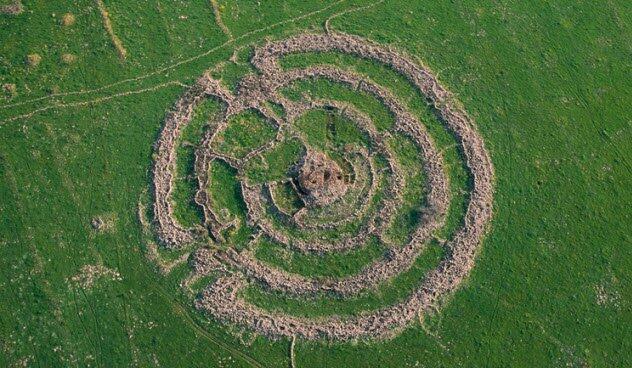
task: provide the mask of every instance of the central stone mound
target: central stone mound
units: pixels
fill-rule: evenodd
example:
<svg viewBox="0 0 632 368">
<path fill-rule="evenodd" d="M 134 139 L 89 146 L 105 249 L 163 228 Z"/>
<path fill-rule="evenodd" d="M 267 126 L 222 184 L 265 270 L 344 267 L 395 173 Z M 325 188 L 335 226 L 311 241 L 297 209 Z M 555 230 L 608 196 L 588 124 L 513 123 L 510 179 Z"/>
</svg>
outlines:
<svg viewBox="0 0 632 368">
<path fill-rule="evenodd" d="M 332 203 L 344 195 L 348 189 L 344 177 L 343 172 L 336 162 L 320 152 L 309 150 L 304 157 L 298 173 L 298 184 L 300 189 L 304 194 L 303 198 L 308 206 L 324 206 Z"/>
</svg>

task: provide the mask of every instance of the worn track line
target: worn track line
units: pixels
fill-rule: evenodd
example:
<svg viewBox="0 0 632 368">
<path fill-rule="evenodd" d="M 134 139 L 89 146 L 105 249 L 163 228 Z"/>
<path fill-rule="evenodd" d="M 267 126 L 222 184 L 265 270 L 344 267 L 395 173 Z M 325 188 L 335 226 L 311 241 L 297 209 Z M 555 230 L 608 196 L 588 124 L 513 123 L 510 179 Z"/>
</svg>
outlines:
<svg viewBox="0 0 632 368">
<path fill-rule="evenodd" d="M 214 13 L 215 20 L 217 24 L 225 35 L 230 39 L 228 40 L 232 40 L 235 38 L 234 37 L 229 29 L 224 23 L 221 17 L 221 14 L 219 5 L 217 1 L 218 0 L 210 0 L 211 5 Z"/>
<path fill-rule="evenodd" d="M 264 366 L 256 360 L 250 356 L 234 348 L 210 334 L 196 322 L 194 318 L 188 313 L 185 306 L 172 296 L 171 296 L 161 287 L 157 285 L 153 285 L 155 290 L 156 290 L 167 299 L 171 301 L 171 305 L 175 308 L 176 313 L 185 318 L 188 323 L 192 327 L 205 338 L 235 355 L 255 367 L 260 368 L 264 368 Z"/>
<path fill-rule="evenodd" d="M 124 47 L 122 42 L 119 37 L 115 33 L 110 19 L 109 12 L 102 0 L 94 0 L 97 6 L 101 15 L 104 27 L 109 36 L 112 43 L 116 50 L 118 55 L 121 60 L 125 60 L 127 55 L 127 51 Z"/>
<path fill-rule="evenodd" d="M 56 97 L 61 97 L 73 95 L 80 95 L 93 93 L 105 90 L 116 86 L 122 84 L 139 81 L 194 61 L 206 56 L 229 45 L 253 35 L 273 29 L 283 25 L 290 24 L 313 16 L 321 13 L 347 0 L 339 0 L 322 8 L 297 17 L 278 22 L 268 26 L 253 30 L 223 43 L 195 56 L 170 64 L 143 75 L 118 81 L 110 84 L 89 90 L 75 91 L 53 94 L 33 99 L 0 106 L 0 109 L 4 109 L 23 105 L 34 102 L 50 99 Z"/>
<path fill-rule="evenodd" d="M 188 87 L 188 86 L 178 81 L 170 81 L 162 84 L 138 90 L 129 91 L 118 93 L 108 96 L 97 98 L 91 100 L 67 103 L 61 103 L 50 105 L 34 110 L 30 112 L 8 118 L 4 120 L 0 121 L 0 126 L 1 126 L 9 122 L 24 118 L 25 119 L 29 118 L 38 113 L 53 109 L 57 109 L 82 106 L 101 103 L 115 98 L 138 94 L 146 92 L 153 91 L 172 85 L 177 85 L 183 87 Z"/>
</svg>

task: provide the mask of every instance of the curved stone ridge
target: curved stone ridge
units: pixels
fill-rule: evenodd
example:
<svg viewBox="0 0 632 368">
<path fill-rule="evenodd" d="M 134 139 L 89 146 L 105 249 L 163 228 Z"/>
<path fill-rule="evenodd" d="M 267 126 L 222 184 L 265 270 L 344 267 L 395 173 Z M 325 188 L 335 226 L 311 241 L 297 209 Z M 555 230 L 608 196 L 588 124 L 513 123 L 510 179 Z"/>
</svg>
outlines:
<svg viewBox="0 0 632 368">
<path fill-rule="evenodd" d="M 247 250 L 199 248 L 191 258 L 192 279 L 218 271 L 221 277 L 204 289 L 196 301 L 196 306 L 222 321 L 240 325 L 270 337 L 347 340 L 362 338 L 388 338 L 405 328 L 419 314 L 436 305 L 440 298 L 454 290 L 473 268 L 475 255 L 492 215 L 494 167 L 473 123 L 430 71 L 395 51 L 354 36 L 343 34 L 303 34 L 285 40 L 269 43 L 255 50 L 252 63 L 261 74 L 244 76 L 235 96 L 206 74 L 178 100 L 173 111 L 168 114 L 156 148 L 154 170 L 154 222 L 157 236 L 166 248 L 171 249 L 206 241 L 210 237 L 216 242 L 223 242 L 222 231 L 233 223 L 224 223 L 214 208 L 208 188 L 213 185 L 209 171 L 213 160 L 222 160 L 237 170 L 247 211 L 248 225 L 258 228 L 253 247 L 261 236 L 300 252 L 317 253 L 342 252 L 364 246 L 372 236 L 389 246 L 388 252 L 353 275 L 342 278 L 311 278 L 281 270 L 256 259 L 250 246 Z M 384 64 L 408 79 L 427 99 L 439 119 L 454 136 L 459 144 L 472 179 L 472 186 L 463 225 L 446 244 L 448 254 L 405 300 L 379 310 L 346 317 L 305 318 L 267 311 L 249 303 L 239 296 L 239 291 L 251 282 L 294 296 L 333 294 L 343 298 L 379 288 L 383 283 L 410 269 L 436 230 L 442 227 L 450 201 L 450 192 L 441 154 L 423 125 L 393 94 L 365 76 L 330 66 L 315 66 L 303 69 L 283 70 L 278 63 L 279 58 L 292 53 L 332 51 L 345 53 Z M 170 198 L 173 186 L 178 138 L 184 126 L 191 120 L 194 108 L 206 98 L 215 98 L 226 104 L 219 120 L 209 123 L 195 155 L 195 168 L 198 184 L 195 202 L 202 208 L 204 225 L 186 229 L 174 219 Z M 417 147 L 421 155 L 420 169 L 424 172 L 426 196 L 421 219 L 404 245 L 393 245 L 386 233 L 402 203 L 405 177 L 388 143 L 394 132 L 405 134 Z M 342 155 L 349 165 L 347 170 L 324 153 L 315 150 L 292 124 L 311 108 L 335 110 L 353 122 L 372 144 L 369 148 L 350 148 Z M 281 207 L 275 195 L 276 182 L 261 184 L 249 183 L 244 173 L 247 163 L 271 150 L 289 136 L 299 139 L 305 148 L 303 159 L 294 170 L 295 175 L 282 182 L 292 185 L 305 206 L 292 214 Z M 349 105 L 336 101 L 291 101 L 280 94 L 279 89 L 300 80 L 319 78 L 334 81 L 374 96 L 391 112 L 395 122 L 393 132 L 378 132 L 370 118 Z M 248 109 L 253 109 L 261 113 L 277 130 L 276 137 L 239 159 L 213 149 L 213 140 L 227 127 L 229 118 Z M 317 235 L 322 231 L 333 230 L 358 220 L 362 223 L 355 232 L 330 240 Z M 314 213 L 320 209 L 329 210 L 330 222 L 313 223 Z M 283 106 L 285 114 L 282 118 L 270 109 L 267 101 Z M 381 182 L 386 183 L 379 204 L 372 203 Z M 379 155 L 386 163 L 385 169 L 377 170 L 374 160 Z M 361 166 L 349 158 L 354 153 L 369 163 Z M 350 202 L 359 204 L 346 211 L 342 209 L 350 198 L 362 199 Z M 285 226 L 299 230 L 300 235 L 284 230 Z"/>
</svg>

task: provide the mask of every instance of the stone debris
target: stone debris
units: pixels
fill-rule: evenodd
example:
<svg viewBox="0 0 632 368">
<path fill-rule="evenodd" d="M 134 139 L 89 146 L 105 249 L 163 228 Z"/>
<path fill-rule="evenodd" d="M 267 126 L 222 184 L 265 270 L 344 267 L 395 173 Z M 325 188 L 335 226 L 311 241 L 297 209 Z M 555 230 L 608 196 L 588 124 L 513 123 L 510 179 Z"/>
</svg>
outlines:
<svg viewBox="0 0 632 368">
<path fill-rule="evenodd" d="M 94 230 L 100 230 L 105 226 L 105 222 L 101 218 L 97 217 L 91 220 L 91 225 Z"/>
<path fill-rule="evenodd" d="M 90 221 L 90 226 L 94 231 L 99 232 L 103 232 L 111 230 L 115 225 L 117 219 L 114 214 L 102 214 L 104 215 L 93 217 Z"/>
<path fill-rule="evenodd" d="M 329 158 L 324 153 L 310 150 L 305 154 L 300 165 L 298 176 L 298 184 L 304 194 L 305 202 L 310 206 L 325 206 L 334 202 L 345 194 L 348 188 L 343 176 L 343 172 L 335 161 Z"/>
<path fill-rule="evenodd" d="M 21 2 L 21 0 L 13 0 L 12 4 L 8 4 L 0 6 L 0 14 L 14 15 L 18 15 L 22 13 L 24 10 L 24 8 Z"/>
<path fill-rule="evenodd" d="M 120 281 L 122 280 L 121 276 L 116 270 L 110 269 L 102 265 L 97 264 L 95 265 L 85 265 L 81 268 L 79 273 L 69 279 L 73 284 L 83 289 L 89 290 L 95 285 L 96 281 L 102 279 L 106 278 L 111 280 Z"/>
</svg>

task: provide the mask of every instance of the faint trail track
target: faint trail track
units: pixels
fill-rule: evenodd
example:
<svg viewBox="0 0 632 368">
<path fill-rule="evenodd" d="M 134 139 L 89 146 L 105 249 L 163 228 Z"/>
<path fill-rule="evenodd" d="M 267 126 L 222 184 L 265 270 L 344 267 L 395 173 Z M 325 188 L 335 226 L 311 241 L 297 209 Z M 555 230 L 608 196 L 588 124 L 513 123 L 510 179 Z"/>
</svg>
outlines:
<svg viewBox="0 0 632 368">
<path fill-rule="evenodd" d="M 231 32 L 228 28 L 223 22 L 219 5 L 217 1 L 218 0 L 209 0 L 213 9 L 215 20 L 217 24 L 223 32 L 225 34 L 228 36 L 229 40 L 233 40 L 235 38 L 234 37 Z"/>
<path fill-rule="evenodd" d="M 250 36 L 270 30 L 284 25 L 293 23 L 313 16 L 323 12 L 346 1 L 347 0 L 339 0 L 322 8 L 302 15 L 272 24 L 268 26 L 250 31 L 233 39 L 231 39 L 202 53 L 191 57 L 165 66 L 143 75 L 118 81 L 107 85 L 92 89 L 59 93 L 40 97 L 29 100 L 18 102 L 0 106 L 0 110 L 58 97 L 89 94 L 99 92 L 125 83 L 136 82 L 192 62 L 208 55 L 227 46 L 235 43 Z"/>
<path fill-rule="evenodd" d="M 164 83 L 155 86 L 141 89 L 117 93 L 112 95 L 96 98 L 92 100 L 82 101 L 67 103 L 61 103 L 49 105 L 32 111 L 31 112 L 8 118 L 4 120 L 0 121 L 0 126 L 12 121 L 29 118 L 36 114 L 53 109 L 75 107 L 96 104 L 104 102 L 115 98 L 129 96 L 157 90 L 174 85 L 184 87 L 189 87 L 179 81 L 171 81 Z"/>
<path fill-rule="evenodd" d="M 240 358 L 254 367 L 261 368 L 266 367 L 252 357 L 238 350 L 218 339 L 201 327 L 189 313 L 186 307 L 181 304 L 178 300 L 168 294 L 163 288 L 158 285 L 154 285 L 155 290 L 157 291 L 167 299 L 174 308 L 175 312 L 179 315 L 184 318 L 187 323 L 197 332 L 203 337 Z"/>
<path fill-rule="evenodd" d="M 115 33 L 110 19 L 109 12 L 105 6 L 102 0 L 94 0 L 97 6 L 101 15 L 104 27 L 109 36 L 112 43 L 116 50 L 118 55 L 121 60 L 125 60 L 127 55 L 127 51 L 124 47 L 122 42 L 119 37 Z"/>
<path fill-rule="evenodd" d="M 330 34 L 331 31 L 329 23 L 334 19 L 345 15 L 351 13 L 362 11 L 371 8 L 384 2 L 384 0 L 380 0 L 376 2 L 365 6 L 363 6 L 357 7 L 342 11 L 338 13 L 335 13 L 325 20 L 324 27 L 326 32 Z"/>
<path fill-rule="evenodd" d="M 293 336 L 291 340 L 290 347 L 290 367 L 293 368 L 297 368 L 295 354 L 295 350 L 296 336 Z"/>
<path fill-rule="evenodd" d="M 203 53 L 161 68 L 147 74 L 136 77 L 123 80 L 107 85 L 93 89 L 52 94 L 29 100 L 4 105 L 0 105 L 0 109 L 7 109 L 53 98 L 89 94 L 95 93 L 109 89 L 118 85 L 142 80 L 196 60 L 252 35 L 272 29 L 282 25 L 293 23 L 323 12 L 330 8 L 346 1 L 347 0 L 340 0 L 327 6 L 315 11 L 293 18 L 272 24 L 268 26 L 248 32 L 234 39 L 227 27 L 221 23 L 221 17 L 218 23 L 225 32 L 229 36 L 229 40 Z M 142 89 L 116 93 L 109 96 L 102 97 L 91 100 L 66 103 L 58 103 L 49 105 L 18 115 L 0 120 L 0 126 L 16 120 L 29 118 L 39 113 L 53 109 L 83 106 L 95 103 L 103 102 L 115 98 L 152 91 L 165 87 L 168 84 L 175 84 L 179 81 L 171 81 Z M 127 52 L 123 47 L 120 41 L 113 31 L 107 10 L 104 6 L 102 0 L 95 0 L 99 6 L 100 11 L 104 20 L 104 24 L 120 57 L 125 60 Z M 381 0 L 375 3 L 365 6 L 345 10 L 335 13 L 326 20 L 325 27 L 328 28 L 328 22 L 332 19 L 345 14 L 370 8 L 383 2 L 385 0 Z M 210 0 L 217 18 L 217 14 L 215 7 L 217 3 L 216 0 Z"/>
</svg>

